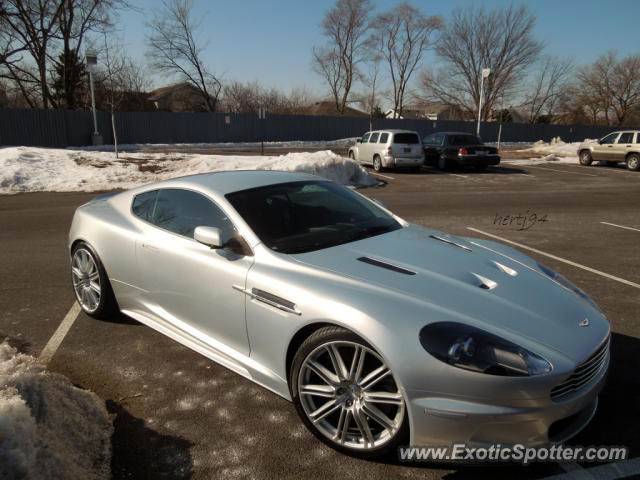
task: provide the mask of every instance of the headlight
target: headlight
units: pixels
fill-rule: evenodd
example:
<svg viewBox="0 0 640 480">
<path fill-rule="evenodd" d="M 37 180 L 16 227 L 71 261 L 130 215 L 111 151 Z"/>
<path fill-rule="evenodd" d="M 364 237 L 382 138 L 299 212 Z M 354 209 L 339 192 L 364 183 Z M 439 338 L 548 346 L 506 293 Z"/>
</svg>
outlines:
<svg viewBox="0 0 640 480">
<path fill-rule="evenodd" d="M 425 350 L 438 359 L 453 366 L 477 372 L 494 375 L 509 376 L 530 376 L 548 373 L 552 370 L 551 364 L 543 358 L 511 342 L 477 328 L 456 322 L 438 322 L 426 326 L 419 332 L 420 341 Z"/>
<path fill-rule="evenodd" d="M 575 285 L 563 276 L 546 266 L 540 263 L 537 263 L 539 269 L 544 273 L 563 287 L 577 295 L 581 300 L 597 310 L 598 312 L 603 313 L 599 307 L 588 295 Z"/>
</svg>

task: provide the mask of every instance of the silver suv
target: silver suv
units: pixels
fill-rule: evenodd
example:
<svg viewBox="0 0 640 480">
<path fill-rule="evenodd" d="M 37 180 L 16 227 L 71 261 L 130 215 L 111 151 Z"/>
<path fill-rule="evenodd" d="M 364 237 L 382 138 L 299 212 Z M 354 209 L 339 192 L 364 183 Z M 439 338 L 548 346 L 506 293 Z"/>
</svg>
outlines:
<svg viewBox="0 0 640 480">
<path fill-rule="evenodd" d="M 375 171 L 380 171 L 385 168 L 408 167 L 415 171 L 419 171 L 424 162 L 424 150 L 420 137 L 417 132 L 405 130 L 379 130 L 365 133 L 362 138 L 358 139 L 355 145 L 349 149 L 349 157 L 357 162 L 372 165 Z"/>
<path fill-rule="evenodd" d="M 580 165 L 590 166 L 593 161 L 604 161 L 610 165 L 614 165 L 620 162 L 625 162 L 629 170 L 637 171 L 640 170 L 640 131 L 631 130 L 614 132 L 609 134 L 596 142 L 583 142 L 578 148 L 578 154 Z"/>
</svg>

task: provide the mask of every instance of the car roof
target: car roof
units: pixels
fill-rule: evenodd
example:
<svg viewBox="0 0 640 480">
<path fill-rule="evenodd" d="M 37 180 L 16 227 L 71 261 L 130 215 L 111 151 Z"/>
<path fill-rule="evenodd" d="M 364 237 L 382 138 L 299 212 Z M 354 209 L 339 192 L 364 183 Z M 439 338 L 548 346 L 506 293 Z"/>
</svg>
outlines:
<svg viewBox="0 0 640 480">
<path fill-rule="evenodd" d="M 223 195 L 234 192 L 274 184 L 300 181 L 327 180 L 310 174 L 271 170 L 234 170 L 205 173 L 190 175 L 157 182 L 139 187 L 133 191 L 146 191 L 158 188 L 182 188 L 197 187 Z"/>
<path fill-rule="evenodd" d="M 475 133 L 467 132 L 460 132 L 450 131 L 446 131 L 444 132 L 434 132 L 433 134 L 455 135 L 471 135 L 476 136 L 476 134 Z"/>
<path fill-rule="evenodd" d="M 365 133 L 374 133 L 378 132 L 391 133 L 416 133 L 418 132 L 412 130 L 396 129 L 380 129 L 376 130 L 371 130 Z"/>
</svg>

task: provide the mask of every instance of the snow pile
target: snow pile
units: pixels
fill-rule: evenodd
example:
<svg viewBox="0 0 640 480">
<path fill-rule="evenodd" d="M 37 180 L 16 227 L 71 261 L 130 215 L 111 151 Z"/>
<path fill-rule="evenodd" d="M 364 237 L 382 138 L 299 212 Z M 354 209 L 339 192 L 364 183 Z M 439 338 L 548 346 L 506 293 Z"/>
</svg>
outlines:
<svg viewBox="0 0 640 480">
<path fill-rule="evenodd" d="M 261 142 L 223 142 L 219 143 L 183 143 L 161 144 L 118 144 L 119 151 L 157 150 L 161 151 L 166 150 L 181 150 L 239 148 L 253 148 L 257 149 L 261 146 Z M 300 141 L 264 142 L 264 147 L 277 148 L 297 148 L 320 147 L 347 147 L 355 144 L 357 137 L 327 141 L 323 140 L 319 141 Z M 90 146 L 68 147 L 71 150 L 114 152 L 114 145 L 99 145 L 97 146 Z"/>
<path fill-rule="evenodd" d="M 129 188 L 146 183 L 192 174 L 228 170 L 279 170 L 312 173 L 344 185 L 363 187 L 377 185 L 378 181 L 356 162 L 339 156 L 328 150 L 315 152 L 300 152 L 279 156 L 254 156 L 210 155 L 186 153 L 143 153 L 139 152 L 122 154 L 118 161 L 112 153 L 106 152 L 27 147 L 0 148 L 0 193 L 9 193 L 39 191 L 90 191 Z"/>
<path fill-rule="evenodd" d="M 5 480 L 18 479 L 43 479 L 56 478 L 79 479 L 110 479 L 111 437 L 113 428 L 103 402 L 95 394 L 75 387 L 63 376 L 49 372 L 32 357 L 18 353 L 5 342 L 0 345 L 0 478 Z"/>
<path fill-rule="evenodd" d="M 517 160 L 505 159 L 504 162 L 524 165 L 525 164 L 531 164 L 531 165 L 550 162 L 561 163 L 575 163 L 578 161 L 577 150 L 581 143 L 594 142 L 598 140 L 586 139 L 582 142 L 565 143 L 560 137 L 555 137 L 549 142 L 545 142 L 541 140 L 534 143 L 530 148 L 521 150 L 518 152 L 530 152 L 533 154 L 542 154 L 542 157 L 537 156 L 527 159 Z"/>
</svg>

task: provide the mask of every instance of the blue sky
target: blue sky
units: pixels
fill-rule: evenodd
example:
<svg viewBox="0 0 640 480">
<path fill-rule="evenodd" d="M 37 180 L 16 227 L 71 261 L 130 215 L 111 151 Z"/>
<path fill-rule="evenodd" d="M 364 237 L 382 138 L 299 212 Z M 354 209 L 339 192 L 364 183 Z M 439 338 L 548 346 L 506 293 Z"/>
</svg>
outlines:
<svg viewBox="0 0 640 480">
<path fill-rule="evenodd" d="M 328 93 L 319 76 L 311 70 L 311 48 L 324 42 L 319 25 L 324 13 L 335 4 L 335 0 L 193 0 L 196 16 L 202 20 L 201 35 L 208 43 L 204 58 L 211 70 L 224 80 L 259 81 L 262 85 L 279 88 L 286 92 L 296 87 L 304 87 L 320 95 Z M 525 4 L 538 16 L 535 31 L 537 38 L 545 43 L 545 53 L 571 58 L 578 65 L 591 62 L 607 50 L 614 49 L 622 55 L 640 52 L 640 32 L 637 21 L 640 17 L 640 0 L 546 0 L 522 1 L 514 0 L 515 5 Z M 131 0 L 132 4 L 140 8 L 141 12 L 126 12 L 121 17 L 120 26 L 125 44 L 130 54 L 139 61 L 145 61 L 145 25 L 150 10 L 160 5 L 160 0 Z M 482 5 L 488 8 L 501 8 L 509 5 L 512 0 L 487 0 L 483 2 L 471 0 L 416 0 L 411 3 L 429 15 L 443 15 L 446 19 L 454 8 Z M 384 11 L 401 2 L 386 0 L 374 1 L 377 11 Z M 435 63 L 434 55 L 427 54 L 424 63 L 425 67 Z M 154 77 L 154 86 L 162 86 L 168 82 L 164 79 Z"/>
</svg>

